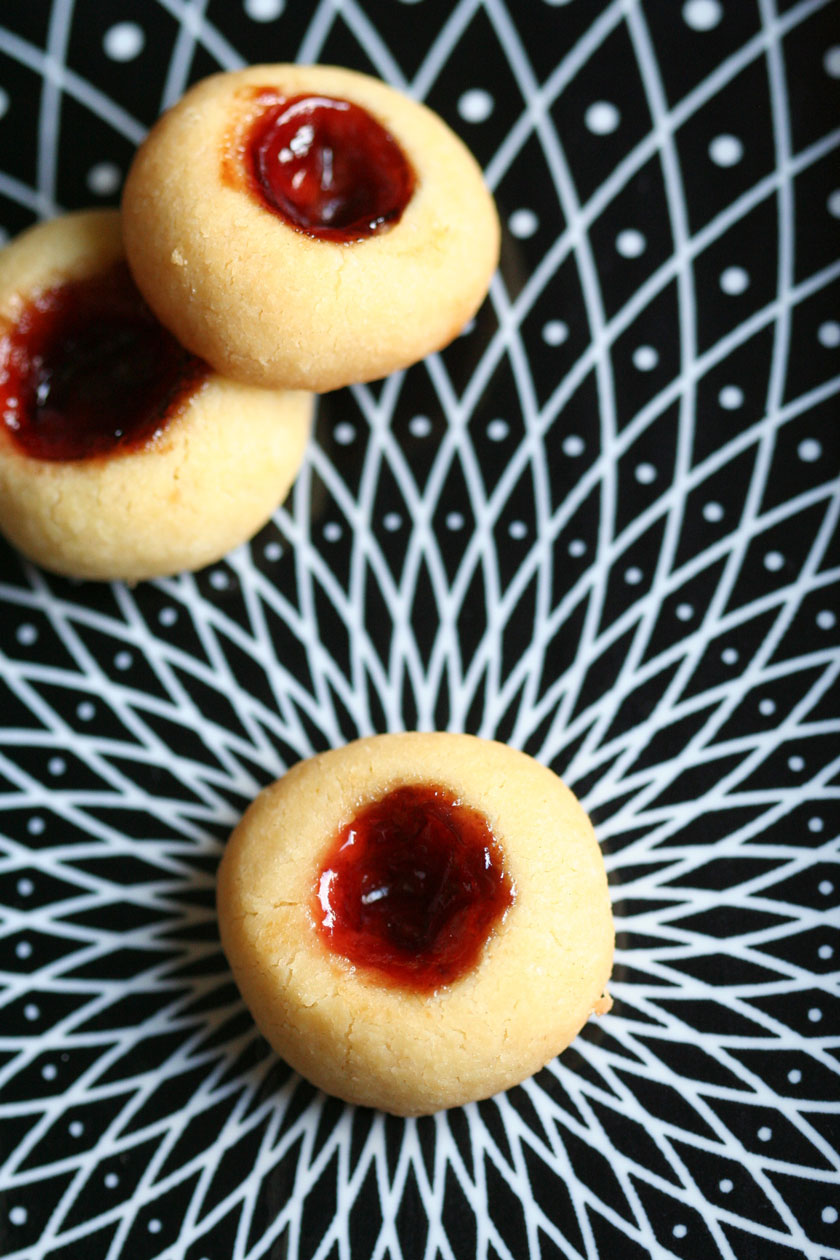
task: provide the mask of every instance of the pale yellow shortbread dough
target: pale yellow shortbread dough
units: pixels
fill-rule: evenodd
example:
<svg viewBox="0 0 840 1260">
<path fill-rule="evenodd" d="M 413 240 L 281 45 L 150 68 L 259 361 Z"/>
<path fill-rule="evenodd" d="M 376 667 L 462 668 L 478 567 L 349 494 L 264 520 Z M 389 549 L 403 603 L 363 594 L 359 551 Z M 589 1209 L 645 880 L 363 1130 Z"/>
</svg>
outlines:
<svg viewBox="0 0 840 1260">
<path fill-rule="evenodd" d="M 489 1096 L 524 1080 L 566 1047 L 590 1015 L 610 1009 L 605 987 L 611 971 L 614 935 L 605 869 L 592 826 L 576 798 L 555 774 L 520 751 L 468 735 L 407 733 L 369 737 L 302 762 L 257 797 L 228 842 L 218 875 L 218 910 L 223 946 L 242 994 L 258 1026 L 279 1055 L 317 1086 L 343 1099 L 402 1115 L 424 1114 Z M 324 854 L 361 805 L 404 783 L 438 784 L 487 817 L 515 886 L 515 901 L 492 934 L 477 966 L 466 977 L 428 996 L 387 985 L 326 948 L 316 930 L 312 900 Z"/>
<path fill-rule="evenodd" d="M 29 558 L 54 572 L 82 578 L 138 580 L 196 569 L 213 562 L 257 532 L 288 493 L 304 455 L 312 414 L 311 394 L 271 391 L 245 386 L 211 373 L 147 447 L 131 452 L 71 461 L 37 460 L 17 446 L 6 427 L 0 422 L 0 530 Z M 35 226 L 0 251 L 0 360 L 4 329 L 14 325 L 22 310 L 35 295 L 63 283 L 103 272 L 123 257 L 118 211 L 84 211 Z"/>
<path fill-rule="evenodd" d="M 435 113 L 375 79 L 353 71 L 326 66 L 262 65 L 210 77 L 195 86 L 159 120 L 135 156 L 123 193 L 124 235 L 129 262 L 141 291 L 162 322 L 190 349 L 225 374 L 255 384 L 322 391 L 383 376 L 414 362 L 451 341 L 471 318 L 485 296 L 498 259 L 500 232 L 495 208 L 473 155 Z M 263 205 L 248 186 L 239 149 L 256 111 L 254 88 L 275 88 L 283 97 L 319 93 L 362 106 L 393 135 L 416 172 L 416 189 L 398 224 L 381 233 L 352 244 L 315 239 L 294 228 Z"/>
</svg>

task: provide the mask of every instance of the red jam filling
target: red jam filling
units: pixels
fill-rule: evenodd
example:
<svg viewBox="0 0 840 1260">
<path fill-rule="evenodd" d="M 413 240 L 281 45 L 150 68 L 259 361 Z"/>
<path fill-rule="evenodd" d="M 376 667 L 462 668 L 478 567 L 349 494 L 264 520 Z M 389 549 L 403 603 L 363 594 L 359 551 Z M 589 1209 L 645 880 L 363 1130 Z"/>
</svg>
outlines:
<svg viewBox="0 0 840 1260">
<path fill-rule="evenodd" d="M 121 263 L 102 274 L 59 285 L 36 296 L 24 309 L 13 328 L 0 337 L 0 420 L 19 448 L 29 456 L 42 460 L 71 461 L 137 450 L 148 444 L 178 411 L 210 371 L 205 363 L 186 351 L 155 319 L 131 280 L 127 266 Z"/>
<path fill-rule="evenodd" d="M 266 206 L 296 228 L 316 238 L 346 243 L 363 239 L 397 223 L 412 196 L 416 177 L 395 139 L 365 109 L 344 100 L 315 95 L 302 95 L 280 100 L 267 90 L 260 95 L 272 99 L 255 120 L 246 141 L 246 158 L 253 190 Z"/>
<path fill-rule="evenodd" d="M 314 902 L 318 928 L 329 947 L 357 966 L 374 970 L 387 981 L 418 992 L 429 992 L 467 974 L 477 962 L 491 932 L 513 901 L 513 885 L 503 866 L 501 851 L 483 814 L 463 805 L 440 786 L 402 786 L 366 806 L 341 830 L 321 869 Z"/>
</svg>

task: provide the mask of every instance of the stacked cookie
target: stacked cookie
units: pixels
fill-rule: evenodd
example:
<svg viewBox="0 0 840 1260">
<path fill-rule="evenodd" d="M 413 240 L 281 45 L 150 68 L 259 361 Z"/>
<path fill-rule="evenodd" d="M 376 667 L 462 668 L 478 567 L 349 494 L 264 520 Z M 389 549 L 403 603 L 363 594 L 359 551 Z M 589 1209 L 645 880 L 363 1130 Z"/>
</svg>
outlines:
<svg viewBox="0 0 840 1260">
<path fill-rule="evenodd" d="M 303 457 L 315 393 L 376 378 L 409 365 L 457 336 L 483 299 L 498 258 L 499 223 L 476 162 L 452 132 L 431 111 L 367 76 L 331 67 L 257 66 L 204 80 L 160 119 L 136 155 L 125 186 L 122 212 L 85 212 L 30 229 L 0 254 L 0 528 L 29 557 L 50 569 L 73 576 L 134 581 L 207 565 L 255 533 L 287 494 Z"/>
</svg>

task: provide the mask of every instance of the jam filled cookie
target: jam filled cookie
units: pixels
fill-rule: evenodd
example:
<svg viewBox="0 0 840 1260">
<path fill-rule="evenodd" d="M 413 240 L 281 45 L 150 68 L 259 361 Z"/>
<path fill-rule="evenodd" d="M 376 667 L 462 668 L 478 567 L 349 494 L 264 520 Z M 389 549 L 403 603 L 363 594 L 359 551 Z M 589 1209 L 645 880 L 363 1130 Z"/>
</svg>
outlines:
<svg viewBox="0 0 840 1260">
<path fill-rule="evenodd" d="M 57 573 L 79 577 L 133 581 L 203 567 L 253 535 L 285 497 L 302 460 L 311 417 L 311 395 L 264 391 L 224 379 L 177 343 L 149 311 L 132 281 L 123 256 L 118 212 L 89 210 L 37 225 L 0 252 L 0 529 L 29 558 Z"/>
<path fill-rule="evenodd" d="M 160 119 L 134 158 L 123 196 L 124 234 L 129 264 L 149 305 L 185 346 L 227 375 L 259 385 L 323 391 L 384 376 L 449 343 L 472 317 L 485 295 L 498 258 L 500 226 L 477 164 L 462 143 L 434 113 L 373 78 L 338 68 L 273 65 L 216 75 L 197 84 Z"/>
<path fill-rule="evenodd" d="M 610 1009 L 605 987 L 611 971 L 614 937 L 604 864 L 590 822 L 576 799 L 556 775 L 521 752 L 467 735 L 409 733 L 369 737 L 299 764 L 258 796 L 229 840 L 218 875 L 218 909 L 223 948 L 255 1021 L 275 1050 L 310 1081 L 340 1098 L 402 1115 L 424 1114 L 488 1096 L 526 1079 L 568 1045 L 590 1015 Z"/>
</svg>

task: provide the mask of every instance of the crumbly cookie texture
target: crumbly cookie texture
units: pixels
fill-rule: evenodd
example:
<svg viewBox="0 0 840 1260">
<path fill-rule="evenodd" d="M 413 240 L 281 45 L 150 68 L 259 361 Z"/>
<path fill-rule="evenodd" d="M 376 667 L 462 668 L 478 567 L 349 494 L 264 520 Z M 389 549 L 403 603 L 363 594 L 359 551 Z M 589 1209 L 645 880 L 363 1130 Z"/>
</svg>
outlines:
<svg viewBox="0 0 840 1260">
<path fill-rule="evenodd" d="M 323 391 L 384 376 L 449 343 L 472 317 L 485 296 L 498 259 L 500 231 L 495 208 L 473 156 L 436 114 L 377 80 L 357 72 L 326 66 L 264 65 L 213 76 L 196 85 L 160 119 L 138 151 L 126 181 L 123 200 L 125 245 L 135 279 L 151 307 L 182 343 L 226 375 L 258 385 Z M 313 93 L 348 101 L 367 110 L 396 140 L 414 170 L 417 185 L 402 218 L 388 230 L 351 244 L 315 239 L 281 220 L 257 200 L 243 173 L 242 145 L 257 108 L 255 89 L 270 88 L 286 99 Z"/>
<path fill-rule="evenodd" d="M 576 798 L 555 774 L 520 751 L 468 735 L 405 733 L 366 738 L 300 763 L 258 796 L 229 840 L 218 874 L 218 907 L 222 943 L 241 992 L 257 1024 L 276 1052 L 318 1087 L 345 1100 L 402 1115 L 425 1114 L 492 1095 L 531 1076 L 570 1043 L 590 1015 L 610 1009 L 606 988 L 612 965 L 614 933 L 603 860 L 590 822 Z M 388 984 L 330 951 L 316 931 L 312 900 L 323 854 L 360 806 L 402 784 L 437 784 L 487 816 L 515 888 L 514 902 L 489 939 L 478 964 L 462 979 L 424 995 Z"/>
<path fill-rule="evenodd" d="M 257 532 L 285 497 L 302 461 L 311 421 L 312 397 L 305 393 L 268 391 L 242 385 L 211 372 L 147 446 L 128 452 L 69 461 L 36 459 L 18 447 L 5 425 L 0 424 L 0 529 L 26 556 L 53 572 L 81 578 L 139 580 L 199 568 L 216 560 Z M 58 285 L 104 272 L 123 257 L 119 214 L 115 211 L 79 212 L 35 226 L 0 252 L 0 342 L 34 296 Z"/>
</svg>

